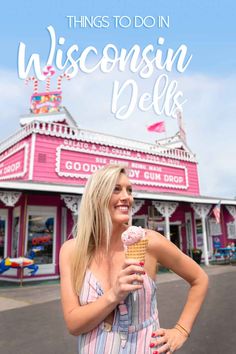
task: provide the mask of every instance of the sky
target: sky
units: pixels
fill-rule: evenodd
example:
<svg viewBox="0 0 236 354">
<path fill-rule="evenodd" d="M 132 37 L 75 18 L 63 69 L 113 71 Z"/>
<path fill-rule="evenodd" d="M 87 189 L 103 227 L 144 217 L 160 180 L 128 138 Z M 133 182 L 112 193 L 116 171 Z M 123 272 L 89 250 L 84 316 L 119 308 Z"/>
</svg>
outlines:
<svg viewBox="0 0 236 354">
<path fill-rule="evenodd" d="M 101 58 L 104 47 L 111 43 L 115 49 L 108 52 L 109 56 L 119 55 L 123 47 L 128 52 L 135 44 L 140 47 L 141 52 L 151 44 L 154 49 L 153 59 L 158 48 L 163 62 L 170 48 L 175 53 L 183 44 L 186 50 L 185 63 L 191 58 L 182 73 L 177 65 L 178 56 L 170 69 L 152 68 L 153 72 L 145 79 L 140 71 L 132 72 L 128 60 L 123 70 L 116 65 L 112 69 L 107 67 L 107 74 L 101 65 L 89 73 L 84 73 L 79 61 L 79 71 L 71 80 L 62 82 L 63 102 L 81 129 L 87 129 L 151 143 L 156 140 L 175 135 L 178 130 L 176 119 L 171 116 L 170 111 L 174 94 L 168 99 L 167 91 L 173 86 L 181 99 L 183 114 L 188 146 L 197 156 L 201 195 L 223 198 L 234 198 L 236 194 L 235 140 L 236 124 L 236 34 L 235 21 L 236 5 L 235 1 L 173 0 L 149 0 L 137 2 L 132 0 L 104 1 L 50 1 L 33 2 L 29 0 L 1 3 L 0 40 L 1 49 L 0 64 L 0 142 L 20 129 L 19 122 L 20 116 L 29 113 L 30 96 L 33 90 L 32 81 L 26 86 L 23 79 L 19 78 L 19 65 L 18 49 L 21 42 L 26 46 L 26 65 L 34 52 L 39 54 L 41 67 L 47 64 L 51 45 L 48 27 L 53 26 L 56 38 L 56 49 L 52 64 L 56 70 L 56 76 L 52 77 L 51 88 L 56 88 L 56 77 L 64 71 L 58 68 L 56 59 L 61 52 L 63 64 L 67 57 L 67 51 L 73 46 L 77 45 L 78 49 L 74 56 L 77 60 L 89 46 L 96 47 L 97 54 L 90 54 L 86 63 L 89 68 L 94 68 Z M 166 133 L 149 133 L 146 127 L 158 121 L 165 121 Z M 132 97 L 133 110 L 122 119 L 118 119 L 115 114 L 123 104 L 127 110 Z M 93 27 L 80 23 L 73 27 L 73 19 L 80 20 L 86 17 L 96 19 Z M 119 97 L 115 95 L 115 87 L 121 88 L 128 82 L 132 82 L 133 90 L 127 85 Z M 160 15 L 169 20 L 169 26 L 160 26 L 158 20 Z M 142 108 L 142 97 L 146 92 L 150 104 Z M 65 38 L 64 44 L 58 44 L 59 37 Z M 164 38 L 164 44 L 158 44 L 159 38 Z M 42 92 L 46 82 L 41 82 Z M 36 75 L 31 69 L 29 76 Z"/>
</svg>

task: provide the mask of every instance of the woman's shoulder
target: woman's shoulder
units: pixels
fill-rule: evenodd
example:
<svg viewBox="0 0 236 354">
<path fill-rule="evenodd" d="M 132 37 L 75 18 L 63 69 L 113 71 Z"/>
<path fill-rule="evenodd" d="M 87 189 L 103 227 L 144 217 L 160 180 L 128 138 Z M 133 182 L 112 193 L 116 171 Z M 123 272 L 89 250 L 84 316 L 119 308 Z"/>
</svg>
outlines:
<svg viewBox="0 0 236 354">
<path fill-rule="evenodd" d="M 161 234 L 160 233 L 150 229 L 145 229 L 146 233 L 146 237 L 148 238 L 148 249 L 153 251 L 158 252 L 162 249 L 162 250 L 169 246 L 169 242 L 167 241 L 166 237 Z"/>
<path fill-rule="evenodd" d="M 145 229 L 146 235 L 147 239 L 148 237 L 149 242 L 153 242 L 156 243 L 161 242 L 161 241 L 164 237 L 163 235 L 158 232 L 155 231 L 150 229 Z"/>
<path fill-rule="evenodd" d="M 146 238 L 148 239 L 147 253 L 147 257 L 146 258 L 147 263 L 146 265 L 149 270 L 149 274 L 154 274 L 156 271 L 156 265 L 159 261 L 160 252 L 163 248 L 161 245 L 161 240 L 163 237 L 161 234 L 153 230 L 149 229 L 145 229 Z"/>
<path fill-rule="evenodd" d="M 71 255 L 75 247 L 75 242 L 76 242 L 75 238 L 71 238 L 73 239 L 70 239 L 64 242 L 60 249 L 60 257 L 64 257 L 69 256 Z"/>
</svg>

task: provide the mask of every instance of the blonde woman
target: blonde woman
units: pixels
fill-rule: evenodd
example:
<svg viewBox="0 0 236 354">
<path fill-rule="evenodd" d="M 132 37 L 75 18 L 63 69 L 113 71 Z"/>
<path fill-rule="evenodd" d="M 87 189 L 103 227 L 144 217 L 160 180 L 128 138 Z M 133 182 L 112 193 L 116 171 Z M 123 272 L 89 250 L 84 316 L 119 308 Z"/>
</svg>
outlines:
<svg viewBox="0 0 236 354">
<path fill-rule="evenodd" d="M 136 262 L 125 260 L 121 234 L 127 229 L 133 200 L 132 189 L 125 167 L 120 165 L 108 165 L 94 173 L 90 178 L 85 188 L 80 207 L 77 237 L 64 243 L 61 249 L 60 256 L 61 286 L 61 298 L 65 321 L 69 331 L 73 335 L 78 336 L 78 354 L 113 354 L 172 353 L 181 347 L 188 338 L 195 320 L 206 294 L 208 283 L 207 276 L 197 264 L 163 236 L 151 230 L 146 230 L 149 243 L 144 265 Z M 165 329 L 159 326 L 156 298 L 156 268 L 157 262 L 174 271 L 189 283 L 190 287 L 186 303 L 181 314 L 173 328 Z M 131 295 L 136 291 L 136 299 Z"/>
</svg>

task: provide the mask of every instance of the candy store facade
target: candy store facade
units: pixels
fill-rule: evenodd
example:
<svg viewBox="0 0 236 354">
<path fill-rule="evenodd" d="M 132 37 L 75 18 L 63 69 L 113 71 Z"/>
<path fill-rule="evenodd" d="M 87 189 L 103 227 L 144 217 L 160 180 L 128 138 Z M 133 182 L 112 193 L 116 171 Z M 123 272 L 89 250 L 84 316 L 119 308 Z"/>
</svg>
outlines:
<svg viewBox="0 0 236 354">
<path fill-rule="evenodd" d="M 16 133 L 0 143 L 0 260 L 13 259 L 28 255 L 35 249 L 34 263 L 38 266 L 36 271 L 32 276 L 30 267 L 19 268 L 9 267 L 0 273 L 0 279 L 16 282 L 59 278 L 59 251 L 63 242 L 72 236 L 78 213 L 84 186 L 90 174 L 107 163 L 124 163 L 129 169 L 129 175 L 134 191 L 134 203 L 132 211 L 133 224 L 153 229 L 162 233 L 179 247 L 185 253 L 191 255 L 192 248 L 202 249 L 202 262 L 208 265 L 213 256 L 214 250 L 218 245 L 225 246 L 236 239 L 236 200 L 221 198 L 220 203 L 220 223 L 216 222 L 213 209 L 219 202 L 219 198 L 201 196 L 199 189 L 198 166 L 196 158 L 187 145 L 180 132 L 170 138 L 159 140 L 154 144 L 132 140 L 81 129 L 66 108 L 60 106 L 60 93 L 54 92 L 32 95 L 31 113 L 20 119 L 21 128 Z M 36 107 L 47 107 L 45 111 Z"/>
</svg>

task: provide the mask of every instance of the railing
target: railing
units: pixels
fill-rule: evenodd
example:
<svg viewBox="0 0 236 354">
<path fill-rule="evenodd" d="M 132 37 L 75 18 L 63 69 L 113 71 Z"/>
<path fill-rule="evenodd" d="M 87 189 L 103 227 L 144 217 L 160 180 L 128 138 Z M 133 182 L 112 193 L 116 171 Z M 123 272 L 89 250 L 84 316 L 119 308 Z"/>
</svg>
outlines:
<svg viewBox="0 0 236 354">
<path fill-rule="evenodd" d="M 23 139 L 32 133 L 36 133 L 55 136 L 66 138 L 74 139 L 75 137 L 78 133 L 78 129 L 76 128 L 71 127 L 67 125 L 45 122 L 34 121 L 26 125 L 19 131 L 12 135 L 1 143 L 0 144 L 0 153 L 15 144 L 19 141 Z"/>
<path fill-rule="evenodd" d="M 33 125 L 32 130 L 35 133 L 56 136 L 66 138 L 75 139 L 78 133 L 78 129 L 67 125 L 47 122 L 41 122 L 35 121 L 31 123 Z"/>
<path fill-rule="evenodd" d="M 76 140 L 80 140 L 95 143 L 122 148 L 125 149 L 129 149 L 163 157 L 176 159 L 181 160 L 196 162 L 195 156 L 192 154 L 186 151 L 178 149 L 167 149 L 163 146 L 158 146 L 156 145 L 138 141 L 95 132 L 90 131 L 86 130 L 81 130 L 77 128 L 67 125 L 50 122 L 45 122 L 33 121 L 26 125 L 19 131 L 11 136 L 0 144 L 0 153 L 2 152 L 19 141 L 23 139 L 32 133 L 35 133 L 59 137 Z"/>
<path fill-rule="evenodd" d="M 19 141 L 23 139 L 27 136 L 32 132 L 28 124 L 27 126 L 12 135 L 5 140 L 0 143 L 0 153 L 1 153 Z"/>
</svg>

